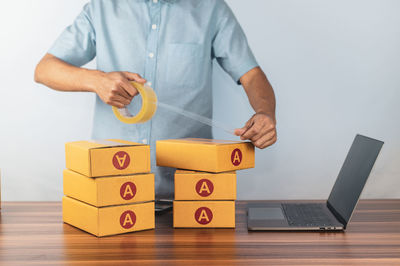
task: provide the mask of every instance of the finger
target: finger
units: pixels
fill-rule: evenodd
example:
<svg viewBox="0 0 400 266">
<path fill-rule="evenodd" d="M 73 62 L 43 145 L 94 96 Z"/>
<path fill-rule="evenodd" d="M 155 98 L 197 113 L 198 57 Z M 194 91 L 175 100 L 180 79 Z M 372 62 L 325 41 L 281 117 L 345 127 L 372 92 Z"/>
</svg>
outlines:
<svg viewBox="0 0 400 266">
<path fill-rule="evenodd" d="M 128 81 L 125 81 L 120 84 L 121 88 L 127 92 L 130 97 L 133 97 L 137 95 L 138 94 L 138 90 Z"/>
<path fill-rule="evenodd" d="M 131 81 L 135 81 L 143 84 L 147 82 L 146 79 L 142 78 L 139 74 L 135 73 L 127 72 L 123 72 L 127 78 L 127 79 Z"/>
<path fill-rule="evenodd" d="M 243 128 L 239 128 L 234 130 L 234 134 L 237 136 L 241 136 L 245 131 L 245 129 Z"/>
<path fill-rule="evenodd" d="M 122 83 L 121 81 L 121 85 L 114 90 L 115 94 L 122 96 L 122 97 L 130 100 L 133 99 L 133 96 L 130 95 L 127 91 L 127 90 L 122 87 Z"/>
<path fill-rule="evenodd" d="M 257 141 L 267 134 L 275 131 L 275 126 L 273 124 L 267 123 L 269 124 L 264 124 L 255 136 L 254 135 L 252 139 L 251 137 L 251 141 L 253 141 L 253 142 Z"/>
<path fill-rule="evenodd" d="M 275 142 L 276 144 L 277 139 L 276 135 L 272 140 L 268 141 L 265 143 L 261 145 L 260 149 L 264 149 L 274 144 Z"/>
<path fill-rule="evenodd" d="M 243 126 L 244 131 L 246 131 L 254 124 L 253 117 L 249 119 L 246 123 L 244 127 Z"/>
<path fill-rule="evenodd" d="M 248 120 L 244 126 L 244 127 L 236 129 L 235 130 L 234 132 L 236 136 L 242 136 L 251 126 L 253 122 L 253 121 L 252 117 L 250 120 Z"/>
<path fill-rule="evenodd" d="M 120 108 L 124 108 L 125 106 L 125 105 L 119 102 L 115 101 L 110 101 L 106 103 L 108 104 L 115 107 Z"/>
<path fill-rule="evenodd" d="M 110 96 L 110 100 L 113 102 L 117 102 L 123 105 L 123 107 L 129 105 L 131 101 L 131 100 L 125 98 L 119 95 L 115 95 L 111 97 Z"/>
<path fill-rule="evenodd" d="M 259 129 L 260 131 L 259 124 L 258 126 L 255 122 L 251 127 L 246 130 L 241 136 L 241 139 L 244 140 L 249 140 L 253 138 L 257 133 L 258 135 Z"/>
<path fill-rule="evenodd" d="M 267 141 L 271 141 L 276 135 L 276 132 L 274 131 L 275 132 L 270 132 L 262 136 L 257 140 L 256 141 L 252 141 L 256 147 L 260 147 L 259 148 L 263 146 L 263 144 L 269 142 Z"/>
</svg>

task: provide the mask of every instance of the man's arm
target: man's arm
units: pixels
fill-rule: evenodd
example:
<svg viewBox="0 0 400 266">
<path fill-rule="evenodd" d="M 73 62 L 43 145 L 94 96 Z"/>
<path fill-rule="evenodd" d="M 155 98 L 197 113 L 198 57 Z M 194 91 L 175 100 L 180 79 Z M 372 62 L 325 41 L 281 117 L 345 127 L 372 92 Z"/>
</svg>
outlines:
<svg viewBox="0 0 400 266">
<path fill-rule="evenodd" d="M 243 128 L 237 129 L 235 130 L 235 134 L 241 137 L 242 140 L 251 140 L 256 147 L 263 149 L 273 144 L 277 141 L 276 127 L 275 108 L 276 105 L 274 91 L 263 71 L 257 66 L 242 76 L 240 80 L 245 90 L 251 104 L 256 113 L 253 115 Z"/>
<path fill-rule="evenodd" d="M 121 108 L 129 104 L 132 100 L 134 96 L 138 94 L 137 90 L 132 85 L 129 81 L 136 81 L 142 83 L 147 82 L 140 75 L 128 72 L 114 72 L 106 73 L 96 70 L 91 70 L 74 66 L 67 63 L 50 54 L 46 54 L 39 63 L 36 68 L 34 78 L 36 82 L 41 83 L 55 90 L 64 91 L 95 92 L 105 103 L 116 107 Z"/>
</svg>

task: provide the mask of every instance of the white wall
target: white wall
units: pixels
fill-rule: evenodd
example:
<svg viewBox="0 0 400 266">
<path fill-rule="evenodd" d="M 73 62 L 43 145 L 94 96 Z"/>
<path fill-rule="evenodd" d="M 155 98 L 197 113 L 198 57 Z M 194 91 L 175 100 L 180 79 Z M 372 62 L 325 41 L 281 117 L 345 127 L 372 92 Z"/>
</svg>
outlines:
<svg viewBox="0 0 400 266">
<path fill-rule="evenodd" d="M 385 0 L 333 0 L 329 1 L 307 0 L 298 1 L 228 0 L 248 36 L 249 41 L 259 62 L 267 74 L 276 91 L 278 104 L 278 126 L 279 142 L 271 148 L 256 153 L 256 169 L 240 171 L 238 175 L 238 199 L 323 198 L 327 197 L 347 152 L 356 133 L 362 133 L 385 141 L 385 145 L 368 183 L 363 196 L 370 198 L 400 197 L 400 139 L 399 107 L 400 93 L 400 26 L 400 2 Z M 33 72 L 35 65 L 64 27 L 72 21 L 86 1 L 16 0 L 3 3 L 0 12 L 0 79 L 0 167 L 2 171 L 2 200 L 60 200 L 62 195 L 62 171 L 64 167 L 64 142 L 90 138 L 94 96 L 82 93 L 57 93 L 33 82 Z M 252 113 L 244 94 L 218 67 L 214 74 L 215 108 L 215 119 L 239 127 Z M 215 130 L 215 138 L 232 138 L 219 130 Z"/>
</svg>

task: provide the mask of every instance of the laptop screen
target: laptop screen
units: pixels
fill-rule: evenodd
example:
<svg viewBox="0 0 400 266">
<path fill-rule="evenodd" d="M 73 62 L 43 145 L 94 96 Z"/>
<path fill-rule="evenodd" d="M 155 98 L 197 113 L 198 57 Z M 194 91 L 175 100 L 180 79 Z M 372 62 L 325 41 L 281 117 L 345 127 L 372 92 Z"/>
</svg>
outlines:
<svg viewBox="0 0 400 266">
<path fill-rule="evenodd" d="M 334 209 L 335 216 L 339 215 L 342 219 L 338 219 L 345 225 L 347 224 L 357 203 L 369 175 L 383 144 L 383 142 L 360 135 L 357 135 L 355 138 L 337 178 L 328 200 L 328 206 Z"/>
</svg>

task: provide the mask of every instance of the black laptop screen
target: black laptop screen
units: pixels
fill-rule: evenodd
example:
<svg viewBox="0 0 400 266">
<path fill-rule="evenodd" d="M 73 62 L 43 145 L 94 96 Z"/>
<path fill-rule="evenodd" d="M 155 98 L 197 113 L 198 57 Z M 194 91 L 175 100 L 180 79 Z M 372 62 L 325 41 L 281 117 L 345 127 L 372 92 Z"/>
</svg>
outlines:
<svg viewBox="0 0 400 266">
<path fill-rule="evenodd" d="M 357 203 L 361 193 L 383 144 L 383 142 L 363 136 L 357 135 L 353 142 L 335 183 L 328 200 L 328 205 L 335 210 L 332 211 L 336 214 L 339 214 L 342 221 L 346 226 Z"/>
</svg>

